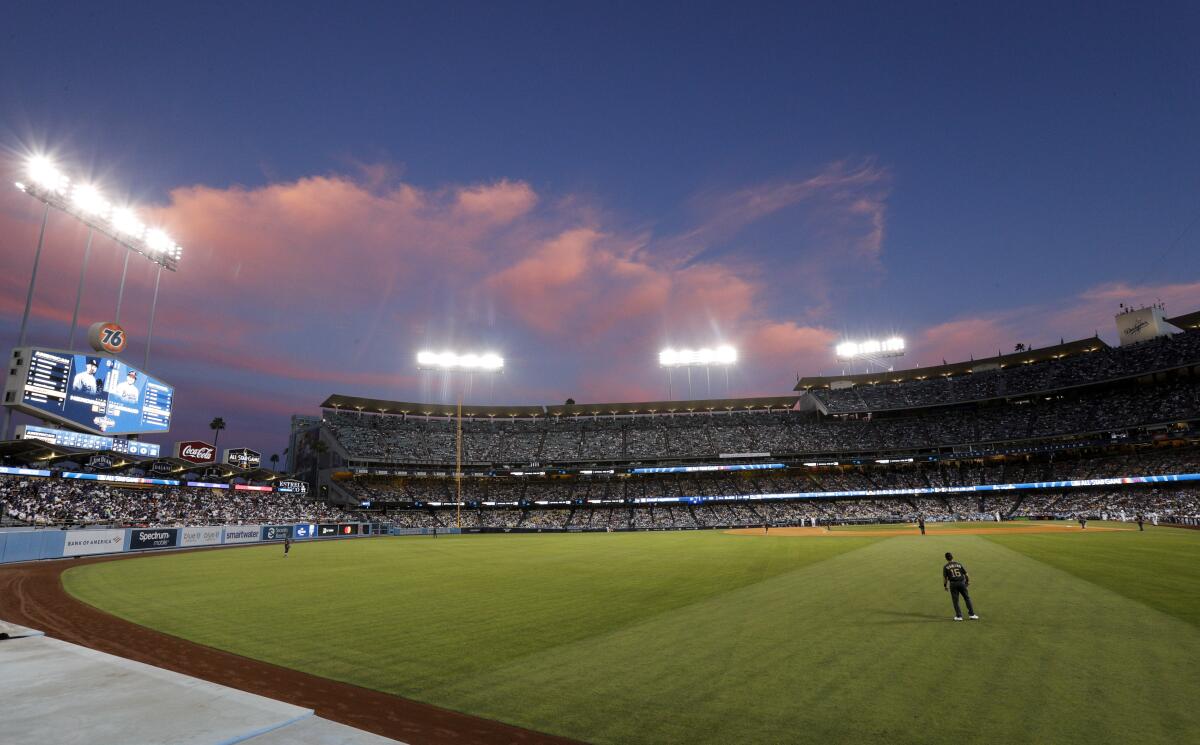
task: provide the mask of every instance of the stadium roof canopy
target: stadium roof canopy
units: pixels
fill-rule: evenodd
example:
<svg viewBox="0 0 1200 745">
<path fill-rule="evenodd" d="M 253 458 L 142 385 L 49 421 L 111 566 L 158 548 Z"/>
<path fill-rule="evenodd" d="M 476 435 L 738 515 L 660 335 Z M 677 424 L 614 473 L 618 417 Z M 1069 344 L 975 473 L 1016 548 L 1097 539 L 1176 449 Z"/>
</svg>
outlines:
<svg viewBox="0 0 1200 745">
<path fill-rule="evenodd" d="M 1187 330 L 1190 329 L 1200 329 L 1200 311 L 1194 311 L 1194 312 L 1166 319 L 1167 322 L 1181 329 Z"/>
<path fill-rule="evenodd" d="M 143 457 L 106 450 L 81 450 L 52 444 L 33 439 L 20 439 L 0 442 L 0 455 L 14 462 L 23 463 L 26 467 L 52 469 L 65 460 L 84 464 L 94 455 L 106 455 L 114 458 L 111 466 L 100 468 L 83 465 L 93 471 L 122 472 L 136 467 L 148 472 L 154 462 L 166 462 L 172 465 L 171 472 L 153 472 L 152 476 L 160 478 L 176 478 L 185 473 L 200 473 L 214 468 L 219 474 L 214 480 L 227 481 L 237 478 L 255 482 L 270 482 L 287 476 L 263 467 L 245 469 L 227 464 L 212 463 L 198 464 L 168 456 L 158 457 Z"/>
<path fill-rule="evenodd" d="M 525 405 L 491 406 L 463 405 L 463 415 L 469 417 L 508 417 L 523 418 L 553 416 L 582 416 L 683 413 L 721 411 L 776 410 L 793 408 L 799 399 L 797 395 L 769 397 L 613 403 L 579 403 L 572 405 Z M 322 404 L 320 408 L 386 414 L 404 414 L 418 416 L 454 416 L 458 410 L 455 404 L 414 403 L 338 395 L 330 395 Z"/>
<path fill-rule="evenodd" d="M 1108 348 L 1107 344 L 1097 336 L 1042 348 L 1010 353 L 982 359 L 895 371 L 881 371 L 862 374 L 801 377 L 794 390 L 800 391 L 815 388 L 828 387 L 831 383 L 844 381 L 858 385 L 872 385 L 880 383 L 896 383 L 941 376 L 945 377 L 969 374 L 973 372 L 1035 363 Z"/>
</svg>

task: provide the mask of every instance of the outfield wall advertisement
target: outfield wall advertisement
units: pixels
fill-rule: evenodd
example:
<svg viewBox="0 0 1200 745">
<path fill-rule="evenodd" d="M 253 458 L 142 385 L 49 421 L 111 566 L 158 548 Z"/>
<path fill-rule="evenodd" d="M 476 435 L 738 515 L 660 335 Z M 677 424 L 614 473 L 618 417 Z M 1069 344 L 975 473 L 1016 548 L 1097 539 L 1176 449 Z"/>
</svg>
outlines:
<svg viewBox="0 0 1200 745">
<path fill-rule="evenodd" d="M 130 531 L 129 551 L 139 550 L 171 548 L 177 546 L 180 528 L 146 528 L 144 529 L 134 529 Z"/>
<path fill-rule="evenodd" d="M 108 529 L 106 530 L 72 530 L 66 532 L 66 542 L 62 551 L 62 556 L 79 556 L 120 552 L 124 549 L 126 529 Z"/>
<path fill-rule="evenodd" d="M 58 530 L 26 529 L 0 530 L 0 563 L 4 563 L 121 553 L 129 551 L 148 551 L 177 548 L 258 543 L 262 541 L 281 541 L 286 537 L 313 539 L 318 536 L 318 525 L 305 523 L 292 525 L 202 526 L 175 528 L 142 528 Z M 324 527 L 337 529 L 325 534 L 329 538 L 370 535 L 369 524 L 349 523 Z"/>
<path fill-rule="evenodd" d="M 273 526 L 262 526 L 261 540 L 266 541 L 276 541 L 291 537 L 292 533 L 292 525 L 275 525 Z"/>
<path fill-rule="evenodd" d="M 203 527 L 193 527 L 181 529 L 180 534 L 179 545 L 183 547 L 217 545 L 222 543 L 224 529 L 219 526 L 207 526 Z"/>
<path fill-rule="evenodd" d="M 242 526 L 229 526 L 224 529 L 224 536 L 223 540 L 225 544 L 238 544 L 255 543 L 261 541 L 262 526 L 258 525 L 244 525 Z"/>
</svg>

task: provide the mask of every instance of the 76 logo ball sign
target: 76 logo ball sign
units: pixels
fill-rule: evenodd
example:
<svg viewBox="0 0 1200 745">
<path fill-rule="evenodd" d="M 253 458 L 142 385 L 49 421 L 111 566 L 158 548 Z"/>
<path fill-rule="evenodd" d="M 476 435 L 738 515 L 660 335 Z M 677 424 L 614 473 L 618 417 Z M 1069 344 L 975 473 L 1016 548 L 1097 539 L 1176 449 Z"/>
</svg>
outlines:
<svg viewBox="0 0 1200 745">
<path fill-rule="evenodd" d="M 94 350 L 116 355 L 123 351 L 126 345 L 126 333 L 122 327 L 113 322 L 98 322 L 90 326 L 88 335 L 89 341 Z"/>
</svg>

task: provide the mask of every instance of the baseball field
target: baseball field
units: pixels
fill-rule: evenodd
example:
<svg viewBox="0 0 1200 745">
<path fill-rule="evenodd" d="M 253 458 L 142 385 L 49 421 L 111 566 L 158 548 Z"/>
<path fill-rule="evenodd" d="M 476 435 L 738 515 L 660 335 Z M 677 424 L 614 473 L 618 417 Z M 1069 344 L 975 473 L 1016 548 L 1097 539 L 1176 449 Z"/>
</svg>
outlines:
<svg viewBox="0 0 1200 745">
<path fill-rule="evenodd" d="M 1181 743 L 1200 730 L 1200 531 L 1091 524 L 1085 531 L 973 533 L 940 526 L 924 537 L 897 530 L 816 531 L 810 534 L 703 532 L 383 538 L 295 544 L 288 559 L 276 545 L 155 556 L 79 566 L 62 575 L 66 591 L 101 610 L 188 640 L 275 664 L 531 729 L 596 743 L 732 743 L 827 742 L 882 743 Z M 955 622 L 940 574 L 946 550 L 967 566 L 979 621 Z"/>
</svg>

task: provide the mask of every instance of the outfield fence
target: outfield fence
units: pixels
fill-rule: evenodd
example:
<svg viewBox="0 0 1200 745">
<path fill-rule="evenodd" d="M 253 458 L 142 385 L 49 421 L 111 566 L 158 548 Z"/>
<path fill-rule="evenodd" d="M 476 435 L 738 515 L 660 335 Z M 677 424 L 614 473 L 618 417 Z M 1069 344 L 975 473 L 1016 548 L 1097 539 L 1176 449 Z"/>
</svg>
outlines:
<svg viewBox="0 0 1200 745">
<path fill-rule="evenodd" d="M 248 525 L 66 529 L 37 527 L 0 529 L 0 564 L 40 560 L 199 547 L 210 547 L 278 542 L 288 539 L 295 541 L 345 539 L 379 534 L 378 528 L 368 523 L 288 523 L 264 525 Z"/>
</svg>

